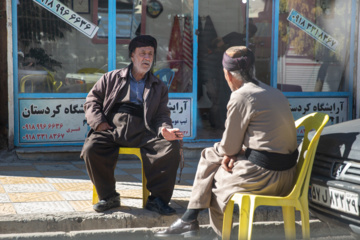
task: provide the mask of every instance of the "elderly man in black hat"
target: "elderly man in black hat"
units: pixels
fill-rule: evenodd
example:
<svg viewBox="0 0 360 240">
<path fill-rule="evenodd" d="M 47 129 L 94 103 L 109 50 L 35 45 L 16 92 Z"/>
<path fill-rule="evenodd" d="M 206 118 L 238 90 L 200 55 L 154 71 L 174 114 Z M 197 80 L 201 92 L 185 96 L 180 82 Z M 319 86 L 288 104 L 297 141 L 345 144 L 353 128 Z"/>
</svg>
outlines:
<svg viewBox="0 0 360 240">
<path fill-rule="evenodd" d="M 108 72 L 100 78 L 89 92 L 84 106 L 86 119 L 91 129 L 86 139 L 80 156 L 84 159 L 89 176 L 97 191 L 100 201 L 93 206 L 94 210 L 100 212 L 120 206 L 120 196 L 115 187 L 114 170 L 118 156 L 119 147 L 140 147 L 148 189 L 151 194 L 146 204 L 146 209 L 157 212 L 163 215 L 172 215 L 176 211 L 168 205 L 172 195 L 176 179 L 176 175 L 180 160 L 180 145 L 178 140 L 182 140 L 183 134 L 177 129 L 173 128 L 169 110 L 167 106 L 168 100 L 168 90 L 166 85 L 151 73 L 151 69 L 155 60 L 157 45 L 156 39 L 148 35 L 141 35 L 134 38 L 129 45 L 129 56 L 131 60 L 131 64 L 125 68 Z"/>
<path fill-rule="evenodd" d="M 177 235 L 192 236 L 197 235 L 199 228 L 197 217 L 201 210 L 209 207 L 210 222 L 216 234 L 221 236 L 223 214 L 227 203 L 232 195 L 237 192 L 250 192 L 258 194 L 284 196 L 292 189 L 298 153 L 297 148 L 297 138 L 294 120 L 287 99 L 280 91 L 265 84 L 255 79 L 253 75 L 254 55 L 249 48 L 242 46 L 235 46 L 226 50 L 223 56 L 222 64 L 225 78 L 232 92 L 227 107 L 227 116 L 224 132 L 221 141 L 202 151 L 196 174 L 191 196 L 187 209 L 183 216 L 165 230 L 159 232 L 154 236 L 161 237 L 173 237 Z"/>
</svg>

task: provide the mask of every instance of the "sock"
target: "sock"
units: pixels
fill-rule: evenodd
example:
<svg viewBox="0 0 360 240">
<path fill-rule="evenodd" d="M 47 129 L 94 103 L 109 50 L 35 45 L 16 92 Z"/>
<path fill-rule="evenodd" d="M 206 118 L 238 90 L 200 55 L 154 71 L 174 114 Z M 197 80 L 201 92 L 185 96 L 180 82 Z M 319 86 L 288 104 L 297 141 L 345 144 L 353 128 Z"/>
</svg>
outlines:
<svg viewBox="0 0 360 240">
<path fill-rule="evenodd" d="M 197 219 L 198 215 L 201 210 L 204 210 L 202 209 L 187 209 L 186 211 L 181 218 L 184 222 L 190 222 Z"/>
</svg>

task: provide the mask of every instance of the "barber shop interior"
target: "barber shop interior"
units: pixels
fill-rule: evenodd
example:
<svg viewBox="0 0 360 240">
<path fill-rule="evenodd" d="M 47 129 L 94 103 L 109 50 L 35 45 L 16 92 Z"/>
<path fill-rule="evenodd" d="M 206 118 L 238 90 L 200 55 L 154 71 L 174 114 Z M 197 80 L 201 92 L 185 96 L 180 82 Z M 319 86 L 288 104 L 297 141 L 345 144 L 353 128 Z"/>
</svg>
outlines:
<svg viewBox="0 0 360 240">
<path fill-rule="evenodd" d="M 222 64 L 222 57 L 226 49 L 232 46 L 248 46 L 255 55 L 254 74 L 255 78 L 283 92 L 287 98 L 295 120 L 314 111 L 327 113 L 330 117 L 329 125 L 360 117 L 355 107 L 358 48 L 358 2 L 354 0 L 200 0 L 12 0 L 13 60 L 13 96 L 14 101 L 13 118 L 14 147 L 24 147 L 82 145 L 89 129 L 84 114 L 83 105 L 88 92 L 104 73 L 128 66 L 131 60 L 128 54 L 129 41 L 139 35 L 152 35 L 158 42 L 155 62 L 151 71 L 168 86 L 169 106 L 173 125 L 184 133 L 184 142 L 208 142 L 221 140 L 226 118 L 227 104 L 232 92 L 225 79 Z"/>
</svg>

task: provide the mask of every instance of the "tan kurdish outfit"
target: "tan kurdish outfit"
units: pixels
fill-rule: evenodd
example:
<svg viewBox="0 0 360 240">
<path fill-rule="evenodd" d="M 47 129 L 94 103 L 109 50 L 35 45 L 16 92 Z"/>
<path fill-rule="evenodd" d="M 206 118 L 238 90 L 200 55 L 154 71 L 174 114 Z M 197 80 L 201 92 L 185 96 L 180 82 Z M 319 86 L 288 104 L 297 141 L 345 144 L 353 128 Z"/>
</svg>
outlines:
<svg viewBox="0 0 360 240">
<path fill-rule="evenodd" d="M 293 117 L 291 113 L 288 101 L 280 91 L 260 82 L 256 84 L 249 82 L 232 93 L 227 106 L 227 118 L 225 124 L 225 129 L 221 141 L 202 151 L 188 208 L 193 209 L 200 209 L 209 208 L 210 222 L 215 232 L 221 236 L 223 214 L 226 205 L 233 193 L 238 192 L 249 192 L 258 194 L 277 195 L 287 195 L 291 189 L 295 173 L 295 167 L 281 171 L 269 170 L 259 166 L 248 160 L 242 152 L 242 148 L 246 148 L 273 153 L 292 154 L 297 148 L 296 131 Z M 224 155 L 232 156 L 236 155 L 237 159 L 231 172 L 226 171 L 220 166 Z"/>
</svg>

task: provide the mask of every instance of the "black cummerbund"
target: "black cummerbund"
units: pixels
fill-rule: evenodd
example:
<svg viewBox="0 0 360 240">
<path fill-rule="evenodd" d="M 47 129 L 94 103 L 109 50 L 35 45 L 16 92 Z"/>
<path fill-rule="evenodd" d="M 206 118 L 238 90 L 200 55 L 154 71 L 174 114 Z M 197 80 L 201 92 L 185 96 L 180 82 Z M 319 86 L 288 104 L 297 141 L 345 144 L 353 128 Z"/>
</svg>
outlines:
<svg viewBox="0 0 360 240">
<path fill-rule="evenodd" d="M 123 113 L 127 113 L 138 117 L 143 118 L 144 114 L 143 105 L 139 105 L 131 102 L 127 102 L 125 103 L 117 103 L 113 106 L 112 111 L 113 112 Z"/>
<path fill-rule="evenodd" d="M 297 162 L 298 156 L 299 153 L 297 149 L 291 154 L 283 154 L 264 151 L 255 150 L 248 148 L 247 148 L 245 152 L 245 155 L 249 161 L 259 166 L 269 170 L 278 171 L 282 171 L 287 170 L 295 166 Z"/>
</svg>

